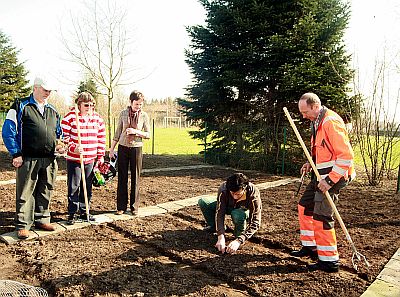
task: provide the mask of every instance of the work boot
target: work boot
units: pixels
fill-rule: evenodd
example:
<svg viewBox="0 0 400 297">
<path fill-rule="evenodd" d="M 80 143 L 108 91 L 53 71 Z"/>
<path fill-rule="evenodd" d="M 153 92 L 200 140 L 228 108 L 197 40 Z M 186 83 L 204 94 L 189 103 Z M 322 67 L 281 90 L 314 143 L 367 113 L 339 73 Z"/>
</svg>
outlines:
<svg viewBox="0 0 400 297">
<path fill-rule="evenodd" d="M 307 265 L 308 270 L 311 271 L 316 271 L 318 270 L 330 273 L 338 272 L 339 270 L 339 261 L 324 261 L 318 260 L 318 262 L 314 264 Z"/>
<path fill-rule="evenodd" d="M 29 238 L 29 230 L 23 229 L 21 229 L 17 231 L 17 235 L 18 239 L 24 240 Z"/>
<path fill-rule="evenodd" d="M 310 258 L 315 260 L 318 259 L 318 255 L 317 252 L 316 247 L 307 247 L 303 246 L 300 250 L 294 250 L 290 252 L 290 255 L 296 257 L 310 257 Z"/>
<path fill-rule="evenodd" d="M 40 229 L 46 231 L 55 231 L 55 227 L 49 223 L 35 223 L 35 227 L 36 229 Z"/>
</svg>

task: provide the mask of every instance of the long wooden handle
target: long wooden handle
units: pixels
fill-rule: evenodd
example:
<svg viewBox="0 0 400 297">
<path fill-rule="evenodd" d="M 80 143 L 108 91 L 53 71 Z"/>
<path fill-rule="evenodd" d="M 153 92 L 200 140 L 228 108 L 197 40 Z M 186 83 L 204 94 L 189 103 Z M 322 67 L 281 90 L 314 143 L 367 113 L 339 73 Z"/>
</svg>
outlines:
<svg viewBox="0 0 400 297">
<path fill-rule="evenodd" d="M 86 176 L 85 172 L 83 155 L 84 154 L 80 153 L 81 177 L 84 194 L 84 197 L 86 209 L 87 220 L 89 223 L 89 207 L 87 191 L 86 182 Z M 78 106 L 79 105 L 75 104 L 75 113 L 77 130 L 78 142 L 79 148 L 81 145 L 81 135 L 80 131 L 79 112 Z"/>
<path fill-rule="evenodd" d="M 283 108 L 283 109 L 287 118 L 288 118 L 289 122 L 295 133 L 311 166 L 317 178 L 317 182 L 321 180 L 321 177 L 303 140 L 300 134 L 297 129 L 297 128 L 286 107 Z M 346 237 L 350 244 L 353 251 L 353 252 L 357 253 L 357 251 L 353 242 L 343 221 L 328 191 L 324 193 L 329 203 L 332 208 L 339 223 Z"/>
</svg>

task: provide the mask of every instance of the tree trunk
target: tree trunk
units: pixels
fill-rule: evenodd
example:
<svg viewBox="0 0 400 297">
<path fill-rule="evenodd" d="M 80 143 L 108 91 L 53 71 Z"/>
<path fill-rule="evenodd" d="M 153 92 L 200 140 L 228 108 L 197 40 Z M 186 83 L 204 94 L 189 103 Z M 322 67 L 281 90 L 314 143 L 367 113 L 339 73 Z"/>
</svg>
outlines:
<svg viewBox="0 0 400 297">
<path fill-rule="evenodd" d="M 107 113 L 107 117 L 108 135 L 108 147 L 111 147 L 112 138 L 113 132 L 112 134 L 112 129 L 111 112 L 111 107 L 112 93 L 110 92 L 108 92 L 108 100 Z"/>
</svg>

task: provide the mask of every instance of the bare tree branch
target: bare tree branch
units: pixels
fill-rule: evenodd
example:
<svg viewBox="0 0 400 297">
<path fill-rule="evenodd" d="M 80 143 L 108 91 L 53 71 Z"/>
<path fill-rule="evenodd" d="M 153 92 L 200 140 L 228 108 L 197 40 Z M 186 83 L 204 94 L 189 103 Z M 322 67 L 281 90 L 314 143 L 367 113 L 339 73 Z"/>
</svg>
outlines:
<svg viewBox="0 0 400 297">
<path fill-rule="evenodd" d="M 395 97 L 392 97 L 389 91 L 388 79 L 390 75 L 390 67 L 393 61 L 387 63 L 385 55 L 382 62 L 375 62 L 374 75 L 371 94 L 367 97 L 361 94 L 359 86 L 355 83 L 354 90 L 358 90 L 355 96 L 358 109 L 353 127 L 358 147 L 363 161 L 364 169 L 368 179 L 369 184 L 373 186 L 380 184 L 385 174 L 389 177 L 391 172 L 397 167 L 399 156 L 394 155 L 393 147 L 400 142 L 399 134 L 400 124 L 396 122 L 396 117 L 400 100 L 400 89 L 397 89 Z M 391 102 L 390 106 L 385 106 L 385 102 Z"/>
<path fill-rule="evenodd" d="M 125 83 L 122 79 L 124 75 L 124 70 L 130 68 L 125 64 L 128 53 L 126 52 L 127 38 L 127 31 L 125 25 L 126 13 L 126 9 L 119 8 L 114 1 L 108 1 L 103 5 L 99 2 L 94 0 L 90 2 L 85 1 L 84 3 L 87 13 L 86 15 L 82 12 L 77 16 L 70 15 L 72 26 L 72 35 L 69 39 L 61 32 L 62 42 L 68 54 L 73 62 L 81 66 L 84 70 L 99 86 L 103 94 L 107 96 L 107 124 L 109 145 L 111 145 L 112 133 L 111 124 L 111 102 L 114 97 L 115 92 L 115 88 Z M 128 83 L 134 83 L 134 80 Z"/>
</svg>

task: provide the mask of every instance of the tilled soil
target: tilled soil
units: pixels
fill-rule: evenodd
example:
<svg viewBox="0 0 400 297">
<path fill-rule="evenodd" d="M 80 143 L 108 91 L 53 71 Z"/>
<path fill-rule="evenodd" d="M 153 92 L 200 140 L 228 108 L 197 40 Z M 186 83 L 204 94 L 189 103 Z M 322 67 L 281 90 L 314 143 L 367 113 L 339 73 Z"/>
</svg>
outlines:
<svg viewBox="0 0 400 297">
<path fill-rule="evenodd" d="M 0 280 L 12 280 L 45 288 L 50 296 L 347 296 L 360 296 L 375 278 L 400 245 L 400 197 L 395 194 L 396 181 L 389 181 L 379 188 L 367 187 L 359 180 L 349 185 L 341 194 L 338 209 L 359 252 L 366 256 L 371 266 L 367 275 L 363 265 L 358 273 L 352 267 L 351 258 L 352 252 L 341 229 L 337 223 L 338 248 L 341 258 L 341 268 L 340 273 L 308 272 L 305 265 L 312 260 L 294 258 L 288 254 L 291 249 L 299 247 L 297 214 L 296 207 L 299 197 L 293 197 L 298 185 L 294 183 L 261 191 L 263 205 L 262 226 L 258 233 L 234 255 L 221 255 L 214 247 L 216 236 L 202 231 L 204 224 L 200 210 L 195 206 L 161 215 L 102 224 L 64 232 L 8 246 L 0 242 Z M 143 173 L 140 186 L 141 207 L 217 192 L 218 185 L 235 170 L 214 167 L 208 168 L 165 172 Z M 13 221 L 15 206 L 15 185 L 0 186 L 0 233 L 13 231 Z M 103 187 L 94 189 L 91 213 L 96 214 L 115 210 L 116 179 Z M 143 168 L 159 168 L 201 164 L 201 159 L 180 158 L 172 156 L 153 156 L 145 155 Z M 51 205 L 52 221 L 65 220 L 67 212 L 66 183 L 58 180 Z M 10 163 L 10 159 L 2 147 L 0 154 L 0 169 L 2 180 L 16 178 Z M 255 184 L 285 178 L 254 172 L 245 172 Z M 65 162 L 61 158 L 59 175 L 65 174 Z M 233 239 L 232 234 L 228 232 L 227 240 Z"/>
</svg>

